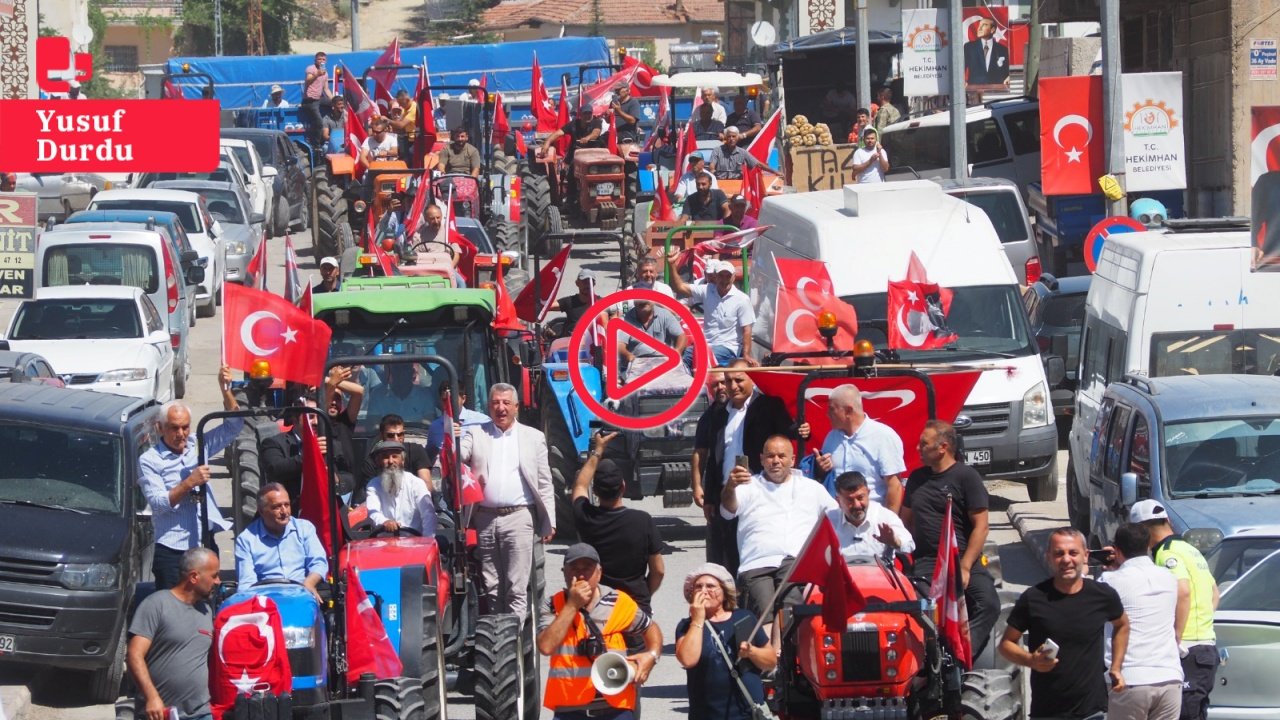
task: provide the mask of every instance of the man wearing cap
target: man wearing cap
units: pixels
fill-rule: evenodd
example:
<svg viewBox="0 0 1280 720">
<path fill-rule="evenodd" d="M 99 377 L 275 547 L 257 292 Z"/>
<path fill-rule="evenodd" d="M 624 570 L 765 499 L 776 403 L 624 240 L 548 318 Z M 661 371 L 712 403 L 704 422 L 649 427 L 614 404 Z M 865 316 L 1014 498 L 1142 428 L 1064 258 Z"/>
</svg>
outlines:
<svg viewBox="0 0 1280 720">
<path fill-rule="evenodd" d="M 712 178 L 706 173 L 702 173 L 695 178 L 696 191 L 686 197 L 682 210 L 681 215 L 685 222 L 718 224 L 729 215 L 730 210 L 727 197 L 723 191 L 712 187 Z"/>
<path fill-rule="evenodd" d="M 652 615 L 651 600 L 661 584 L 665 571 L 662 553 L 663 540 L 649 512 L 624 507 L 625 479 L 615 463 L 602 457 L 609 443 L 619 435 L 618 431 L 608 432 L 598 431 L 592 435 L 592 448 L 575 481 L 572 496 L 575 524 L 582 540 L 597 549 L 601 559 L 602 579 L 606 585 L 626 592 L 646 614 Z M 592 492 L 598 503 L 593 506 L 590 497 Z"/>
<path fill-rule="evenodd" d="M 573 331 L 588 309 L 599 296 L 595 289 L 596 277 L 594 272 L 583 267 L 579 272 L 576 279 L 577 294 L 561 298 L 551 305 L 551 309 L 563 312 L 565 316 L 561 337 L 570 337 Z"/>
<path fill-rule="evenodd" d="M 683 353 L 689 342 L 689 338 L 676 318 L 669 311 L 656 309 L 654 304 L 646 300 L 636 300 L 622 316 L 624 321 L 668 347 L 674 348 L 677 353 Z M 628 334 L 625 344 L 621 344 L 618 349 L 619 355 L 629 366 L 636 358 L 651 357 L 661 357 L 659 352 L 632 335 Z"/>
<path fill-rule="evenodd" d="M 710 188 L 719 190 L 718 181 L 705 167 L 705 159 L 701 154 L 693 153 L 688 156 L 687 163 L 687 169 L 678 180 L 674 192 L 675 200 L 681 200 L 698 191 L 697 179 L 704 175 L 710 178 Z"/>
<path fill-rule="evenodd" d="M 319 267 L 321 276 L 321 281 L 312 286 L 312 294 L 334 292 L 340 290 L 340 265 L 337 258 L 331 256 L 327 256 L 321 259 Z"/>
<path fill-rule="evenodd" d="M 424 447 L 416 443 L 406 443 L 405 420 L 398 414 L 388 414 L 381 417 L 378 426 L 378 442 L 399 442 L 405 446 L 400 461 L 401 469 L 419 478 L 428 490 L 433 490 L 431 469 L 434 462 Z M 355 485 L 350 503 L 353 507 L 365 501 L 367 490 L 373 479 L 383 471 L 385 465 L 371 450 L 363 461 Z"/>
<path fill-rule="evenodd" d="M 278 84 L 273 84 L 270 89 L 270 94 L 268 98 L 264 100 L 262 108 L 269 109 L 275 108 L 282 109 L 289 108 L 290 104 L 284 98 L 284 90 L 282 86 Z"/>
<path fill-rule="evenodd" d="M 749 107 L 746 96 L 738 93 L 733 100 L 733 112 L 729 113 L 725 121 L 726 130 L 730 127 L 736 127 L 741 135 L 740 142 L 749 142 L 753 140 L 762 128 L 762 121 L 758 113 Z"/>
<path fill-rule="evenodd" d="M 639 138 L 638 120 L 642 111 L 638 100 L 631 96 L 630 86 L 624 83 L 617 86 L 611 105 L 617 126 L 617 138 L 619 142 L 633 142 Z"/>
<path fill-rule="evenodd" d="M 862 146 L 856 149 L 852 157 L 852 171 L 858 183 L 877 183 L 884 182 L 885 176 L 889 169 L 888 153 L 883 149 L 878 139 L 878 132 L 875 128 L 867 127 L 862 134 Z"/>
<path fill-rule="evenodd" d="M 578 543 L 567 548 L 564 565 L 566 589 L 549 598 L 543 612 L 539 614 L 539 631 L 536 641 L 539 652 L 549 657 L 549 668 L 543 706 L 553 711 L 555 720 L 581 720 L 587 718 L 604 718 L 608 720 L 634 720 L 639 686 L 646 681 L 661 655 L 663 640 L 661 630 L 626 592 L 601 584 L 602 568 L 599 554 L 590 544 Z M 634 667 L 634 679 L 618 693 L 606 696 L 597 691 L 590 678 L 593 661 L 605 652 L 627 653 L 627 647 L 641 643 L 645 649 L 625 657 Z"/>
<path fill-rule="evenodd" d="M 743 166 L 763 169 L 764 165 L 745 149 L 739 146 L 740 132 L 736 126 L 730 126 L 724 129 L 722 145 L 712 151 L 709 164 L 711 172 L 719 179 L 741 179 L 743 175 Z"/>
<path fill-rule="evenodd" d="M 1177 580 L 1177 602 L 1175 610 L 1175 633 L 1179 644 L 1183 674 L 1181 720 L 1201 720 L 1206 717 L 1209 700 L 1219 662 L 1213 619 L 1219 600 L 1219 588 L 1200 551 L 1173 532 L 1166 507 L 1156 500 L 1148 499 L 1135 503 L 1130 511 L 1130 522 L 1143 524 L 1149 532 L 1149 545 L 1156 565 L 1165 567 Z"/>
<path fill-rule="evenodd" d="M 371 453 L 383 470 L 369 485 L 366 500 L 369 519 L 375 526 L 389 533 L 397 533 L 404 527 L 425 537 L 434 537 L 436 529 L 436 516 L 432 501 L 431 489 L 422 479 L 404 470 L 405 445 L 397 440 L 381 440 L 375 444 Z"/>
<path fill-rule="evenodd" d="M 723 222 L 741 230 L 751 229 L 758 226 L 757 218 L 747 214 L 751 206 L 743 194 L 736 194 L 729 200 L 730 212 Z M 717 231 L 717 235 L 724 235 L 729 231 Z"/>
<path fill-rule="evenodd" d="M 671 271 L 672 287 L 679 297 L 690 297 L 703 307 L 702 324 L 706 342 L 718 366 L 725 366 L 735 358 L 749 356 L 751 348 L 751 332 L 755 317 L 748 296 L 734 285 L 735 268 L 728 261 L 710 259 L 706 264 L 707 283 L 690 285 L 677 273 L 674 266 L 680 250 L 673 249 L 667 260 Z M 687 348 L 684 354 L 686 366 L 692 366 L 693 348 Z"/>
</svg>

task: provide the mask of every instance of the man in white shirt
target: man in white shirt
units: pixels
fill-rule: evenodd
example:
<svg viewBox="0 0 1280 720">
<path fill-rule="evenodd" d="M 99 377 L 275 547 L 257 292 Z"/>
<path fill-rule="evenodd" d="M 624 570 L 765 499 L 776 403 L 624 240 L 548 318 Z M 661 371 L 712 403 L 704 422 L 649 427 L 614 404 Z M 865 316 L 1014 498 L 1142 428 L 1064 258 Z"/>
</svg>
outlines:
<svg viewBox="0 0 1280 720">
<path fill-rule="evenodd" d="M 697 192 L 697 186 L 696 182 L 699 175 L 706 174 L 711 180 L 711 189 L 718 189 L 718 181 L 714 174 L 710 173 L 706 168 L 705 160 L 701 154 L 691 153 L 687 161 L 687 170 L 680 176 L 674 191 L 675 200 L 681 201 L 691 194 Z"/>
<path fill-rule="evenodd" d="M 901 476 L 905 471 L 903 444 L 896 432 L 886 425 L 868 417 L 863 410 L 861 392 L 853 384 L 844 384 L 834 389 L 829 397 L 827 412 L 832 428 L 824 440 L 817 462 L 818 469 L 824 473 L 833 473 L 826 483 L 827 490 L 835 494 L 834 478 L 849 471 L 857 471 L 867 478 L 870 488 L 871 498 L 896 514 L 901 506 L 903 491 Z"/>
<path fill-rule="evenodd" d="M 403 528 L 410 529 L 425 537 L 433 537 L 436 531 L 437 521 L 430 491 L 422 479 L 404 470 L 405 447 L 401 442 L 393 440 L 381 440 L 374 446 L 372 454 L 383 471 L 369 484 L 366 501 L 369 519 L 375 526 L 393 534 Z"/>
<path fill-rule="evenodd" d="M 275 108 L 282 109 L 289 108 L 290 104 L 284 98 L 284 90 L 280 84 L 275 84 L 271 87 L 269 97 L 263 103 L 262 107 L 268 109 Z"/>
<path fill-rule="evenodd" d="M 1150 532 L 1143 524 L 1129 523 L 1118 528 L 1111 548 L 1113 557 L 1099 581 L 1112 587 L 1119 595 L 1130 624 L 1129 638 L 1122 669 L 1125 686 L 1122 691 L 1108 693 L 1107 720 L 1177 720 L 1181 715 L 1183 672 L 1175 628 L 1177 581 L 1173 574 L 1155 564 L 1148 552 Z M 1111 666 L 1111 626 L 1106 625 L 1106 663 Z"/>
<path fill-rule="evenodd" d="M 860 556 L 881 556 L 888 547 L 895 551 L 909 554 L 916 549 L 913 538 L 896 513 L 890 511 L 870 497 L 867 479 L 861 473 L 853 471 L 838 475 L 835 482 L 838 509 L 828 511 L 827 515 L 839 537 L 842 554 L 846 560 Z"/>
<path fill-rule="evenodd" d="M 869 127 L 863 130 L 862 140 L 863 144 L 854 151 L 852 158 L 852 172 L 856 175 L 856 183 L 879 183 L 885 181 L 885 175 L 889 170 L 889 160 L 887 151 L 883 149 L 878 139 L 878 131 L 874 128 Z"/>
<path fill-rule="evenodd" d="M 701 89 L 701 96 L 702 102 L 710 104 L 712 108 L 712 116 L 714 120 L 719 122 L 723 125 L 727 119 L 727 113 L 723 105 L 718 102 L 718 94 L 716 89 L 707 87 Z"/>
<path fill-rule="evenodd" d="M 397 136 L 389 132 L 388 121 L 382 117 L 375 117 L 371 122 L 370 133 L 361 149 L 361 162 L 367 166 L 372 162 L 380 160 L 397 160 L 399 155 L 399 144 Z"/>
<path fill-rule="evenodd" d="M 687 284 L 674 267 L 680 251 L 674 247 L 666 260 L 671 268 L 671 287 L 679 297 L 691 297 L 693 302 L 702 304 L 703 314 L 702 322 L 705 339 L 718 367 L 727 366 L 733 359 L 749 357 L 751 348 L 751 333 L 755 318 L 748 296 L 734 285 L 735 267 L 727 261 L 715 259 L 706 261 L 707 284 Z M 692 368 L 693 350 L 692 346 L 683 353 L 686 366 Z"/>
<path fill-rule="evenodd" d="M 637 281 L 632 285 L 632 289 L 649 289 L 663 294 L 674 299 L 676 295 L 670 285 L 658 279 L 658 260 L 651 256 L 646 256 L 639 261 L 636 272 Z"/>
<path fill-rule="evenodd" d="M 753 476 L 747 468 L 735 465 L 721 494 L 720 513 L 725 520 L 738 519 L 737 538 L 740 557 L 738 587 L 745 596 L 745 605 L 759 617 L 768 618 L 773 616 L 771 605 L 778 587 L 785 578 L 795 557 L 802 551 L 809 529 L 827 512 L 839 507 L 822 485 L 807 478 L 793 469 L 794 455 L 791 439 L 783 435 L 773 435 L 766 441 L 761 456 L 762 472 Z"/>
</svg>

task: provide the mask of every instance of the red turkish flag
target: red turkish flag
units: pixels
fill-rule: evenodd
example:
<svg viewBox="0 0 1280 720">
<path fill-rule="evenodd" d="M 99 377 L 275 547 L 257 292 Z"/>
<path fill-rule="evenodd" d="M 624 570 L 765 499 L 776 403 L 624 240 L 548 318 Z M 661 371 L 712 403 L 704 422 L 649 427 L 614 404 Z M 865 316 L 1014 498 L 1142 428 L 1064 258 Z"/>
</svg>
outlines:
<svg viewBox="0 0 1280 720">
<path fill-rule="evenodd" d="M 314 316 L 312 298 L 312 286 L 308 283 L 304 285 L 303 293 L 298 303 L 299 309 L 312 316 Z"/>
<path fill-rule="evenodd" d="M 331 514 L 330 516 L 332 493 L 328 469 L 324 454 L 320 449 L 316 430 L 312 427 L 311 416 L 305 416 L 299 421 L 302 452 L 302 483 L 299 499 L 299 516 L 311 522 L 315 527 L 318 538 L 324 547 L 327 556 L 332 553 Z"/>
<path fill-rule="evenodd" d="M 344 571 L 348 588 L 346 605 L 347 659 L 348 663 L 347 681 L 356 684 L 362 674 L 372 672 L 378 681 L 398 677 L 403 673 L 403 666 L 388 635 L 379 613 L 369 598 L 360 581 L 358 572 L 349 566 Z"/>
<path fill-rule="evenodd" d="M 182 91 L 180 87 L 170 79 L 166 79 L 163 81 L 162 92 L 162 99 L 185 99 Z"/>
<path fill-rule="evenodd" d="M 623 58 L 622 66 L 624 70 L 632 72 L 630 83 L 632 95 L 639 97 L 657 97 L 664 96 L 670 88 L 652 85 L 652 78 L 660 73 L 652 67 L 644 63 L 635 57 L 628 55 Z"/>
<path fill-rule="evenodd" d="M 503 106 L 502 97 L 500 93 L 494 93 L 494 112 L 492 128 L 493 144 L 498 146 L 502 146 L 506 137 L 510 131 L 510 125 L 507 114 Z"/>
<path fill-rule="evenodd" d="M 1252 126 L 1251 159 L 1251 225 L 1255 246 L 1263 252 L 1258 269 L 1280 270 L 1280 139 L 1280 106 L 1256 107 L 1251 108 Z"/>
<path fill-rule="evenodd" d="M 500 255 L 495 260 L 495 287 L 496 303 L 495 316 L 491 326 L 497 329 L 504 329 L 523 330 L 522 326 L 517 315 L 517 311 L 505 283 Z"/>
<path fill-rule="evenodd" d="M 377 104 L 371 101 L 365 89 L 360 82 L 359 77 L 350 73 L 345 66 L 340 63 L 336 72 L 342 77 L 342 93 L 347 103 L 349 111 L 355 114 L 361 125 L 361 132 L 363 136 L 363 129 L 371 118 L 381 114 Z"/>
<path fill-rule="evenodd" d="M 422 64 L 419 68 L 419 73 L 414 97 L 419 103 L 418 113 L 422 127 L 422 135 L 429 135 L 434 137 L 437 133 L 435 122 L 435 104 L 431 94 L 428 73 L 427 61 L 424 56 Z M 424 152 L 430 152 L 433 148 L 427 147 Z"/>
<path fill-rule="evenodd" d="M 557 124 L 558 117 L 556 108 L 549 95 L 537 56 L 534 52 L 532 71 L 531 100 L 531 111 L 537 123 L 536 132 L 541 133 L 548 133 L 553 132 L 561 126 Z"/>
<path fill-rule="evenodd" d="M 791 583 L 808 583 L 821 587 L 823 592 L 822 614 L 824 623 L 828 628 L 844 628 L 849 617 L 866 605 L 866 601 L 853 581 L 841 552 L 839 537 L 829 521 L 824 514 L 814 526 L 804 547 L 798 555 L 784 585 Z"/>
<path fill-rule="evenodd" d="M 609 127 L 607 145 L 608 152 L 616 156 L 619 155 L 619 151 L 617 135 L 617 121 L 614 113 L 611 110 L 608 114 L 608 119 Z"/>
<path fill-rule="evenodd" d="M 937 561 L 931 583 L 930 596 L 940 609 L 938 616 L 938 630 L 950 647 L 955 658 L 966 669 L 972 668 L 972 654 L 964 584 L 960 569 L 960 555 L 952 513 L 952 499 L 948 496 L 938 548 Z"/>
<path fill-rule="evenodd" d="M 923 265 L 913 251 L 911 256 L 906 279 L 901 281 L 889 281 L 888 286 L 886 315 L 887 319 L 887 345 L 893 349 L 932 349 L 942 347 L 957 340 L 957 335 L 946 325 L 946 316 L 950 308 L 952 292 L 928 281 Z"/>
<path fill-rule="evenodd" d="M 461 233 L 457 228 L 453 213 L 453 190 L 451 186 L 443 212 L 442 226 L 447 230 L 447 241 L 459 248 L 460 257 L 457 267 L 458 271 L 469 284 L 475 279 L 475 260 L 479 249 Z"/>
<path fill-rule="evenodd" d="M 781 129 L 782 111 L 781 106 L 768 119 L 747 148 L 748 152 L 758 161 L 764 165 L 768 164 L 769 155 Z"/>
<path fill-rule="evenodd" d="M 299 273 L 297 256 L 291 241 L 291 235 L 287 234 L 285 241 L 285 286 L 283 290 L 283 297 L 290 302 L 297 305 L 302 292 L 302 284 Z M 265 246 L 265 237 L 261 244 Z"/>
<path fill-rule="evenodd" d="M 571 120 L 571 115 L 569 107 L 569 94 L 568 90 L 567 79 L 562 77 L 562 83 L 557 116 L 557 129 L 562 129 L 566 127 Z M 556 146 L 558 154 L 562 157 L 566 155 L 572 141 L 571 135 L 565 134 L 558 139 Z"/>
<path fill-rule="evenodd" d="M 209 692 L 214 717 L 221 718 L 233 708 L 237 695 L 249 695 L 256 691 L 266 691 L 276 695 L 291 691 L 292 675 L 279 612 L 274 601 L 265 596 L 259 595 L 233 605 L 223 605 L 214 621 L 212 650 L 209 661 Z"/>
<path fill-rule="evenodd" d="M 818 329 L 818 316 L 826 311 L 835 314 L 837 321 L 837 332 L 834 340 L 836 349 L 851 350 L 857 335 L 858 324 L 855 309 L 837 296 L 825 263 L 821 261 L 775 257 L 780 282 L 777 296 L 773 343 L 773 352 L 803 352 L 824 351 L 827 346 Z"/>
<path fill-rule="evenodd" d="M 659 221 L 675 221 L 676 219 L 670 198 L 665 187 L 655 187 L 654 200 L 651 206 L 650 213 L 651 219 Z"/>
<path fill-rule="evenodd" d="M 671 174 L 670 191 L 674 193 L 680 178 L 686 170 L 688 156 L 697 151 L 697 142 L 693 127 L 692 117 L 680 132 L 677 142 L 677 147 L 675 171 Z"/>
<path fill-rule="evenodd" d="M 405 233 L 406 241 L 410 241 L 414 232 L 419 228 L 430 193 L 430 183 L 426 175 L 418 178 L 418 186 L 408 214 L 405 219 Z"/>
<path fill-rule="evenodd" d="M 653 148 L 659 135 L 659 130 L 667 127 L 669 123 L 670 105 L 670 88 L 660 86 L 658 95 L 660 96 L 658 117 L 653 127 L 654 129 L 646 140 L 644 146 L 644 151 L 651 151 Z"/>
<path fill-rule="evenodd" d="M 541 267 L 536 282 L 531 282 L 524 287 L 514 301 L 518 318 L 530 323 L 542 323 L 551 305 L 555 301 L 564 275 L 564 271 L 572 246 L 567 244 L 546 264 Z"/>
<path fill-rule="evenodd" d="M 1041 171 L 1043 190 L 1046 195 L 1090 194 L 1096 191 L 1096 180 L 1106 172 L 1104 144 L 1104 121 L 1101 76 L 1091 76 L 1040 78 Z"/>
<path fill-rule="evenodd" d="M 323 382 L 325 363 L 332 331 L 326 324 L 313 318 L 278 295 L 242 286 L 237 283 L 227 283 L 224 288 L 223 350 L 226 364 L 232 368 L 248 372 L 256 359 L 270 361 L 272 377 L 317 386 Z"/>
<path fill-rule="evenodd" d="M 396 78 L 397 71 L 393 68 L 368 70 L 368 77 L 375 81 L 375 99 L 384 115 L 393 105 L 392 87 Z M 383 66 L 397 66 L 401 64 L 400 58 L 398 37 L 395 37 L 374 63 L 374 67 Z"/>
<path fill-rule="evenodd" d="M 251 286 L 263 290 L 267 290 L 266 279 L 266 244 L 265 239 L 259 243 L 246 268 L 246 272 L 251 278 Z"/>
<path fill-rule="evenodd" d="M 458 467 L 459 481 L 455 486 L 455 495 L 454 500 L 458 509 L 468 505 L 476 504 L 484 499 L 484 490 L 467 464 L 463 463 Z M 444 428 L 440 459 L 441 474 L 445 481 L 452 483 L 456 456 L 452 414 L 446 414 L 444 418 Z"/>
</svg>

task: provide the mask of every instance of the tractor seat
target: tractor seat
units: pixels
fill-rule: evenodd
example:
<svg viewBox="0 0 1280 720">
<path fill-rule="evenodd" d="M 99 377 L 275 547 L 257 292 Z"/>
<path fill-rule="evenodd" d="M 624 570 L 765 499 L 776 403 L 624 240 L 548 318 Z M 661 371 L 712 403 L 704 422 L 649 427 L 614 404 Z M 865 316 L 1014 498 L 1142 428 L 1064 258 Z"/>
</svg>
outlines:
<svg viewBox="0 0 1280 720">
<path fill-rule="evenodd" d="M 400 265 L 400 271 L 407 276 L 438 276 L 452 279 L 454 268 L 450 256 L 443 252 L 425 252 L 417 254 L 415 265 Z"/>
<path fill-rule="evenodd" d="M 606 148 L 580 148 L 575 151 L 574 156 L 574 164 L 577 165 L 617 162 L 621 159 Z"/>
<path fill-rule="evenodd" d="M 452 189 L 454 202 L 474 200 L 479 196 L 479 188 L 477 179 L 469 175 L 449 174 L 436 178 L 432 184 L 433 195 L 438 199 L 448 198 L 450 186 Z"/>
</svg>

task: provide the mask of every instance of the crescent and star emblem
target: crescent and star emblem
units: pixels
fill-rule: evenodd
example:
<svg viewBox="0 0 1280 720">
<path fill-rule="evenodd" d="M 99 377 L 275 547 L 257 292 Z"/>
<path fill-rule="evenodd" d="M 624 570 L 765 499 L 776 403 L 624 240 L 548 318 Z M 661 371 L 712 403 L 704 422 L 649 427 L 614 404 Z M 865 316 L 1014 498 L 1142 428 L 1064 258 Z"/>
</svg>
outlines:
<svg viewBox="0 0 1280 720">
<path fill-rule="evenodd" d="M 816 316 L 813 312 L 803 309 L 797 309 L 790 313 L 784 323 L 784 329 L 788 340 L 793 344 L 797 346 L 807 346 L 813 344 L 817 339 L 812 339 L 803 341 L 796 337 L 795 332 L 795 323 L 798 318 L 806 315 L 814 319 L 816 324 Z"/>
<path fill-rule="evenodd" d="M 928 331 L 922 333 L 916 334 L 911 333 L 903 319 L 904 314 L 907 312 L 907 308 L 903 307 L 895 318 L 898 331 L 907 343 L 915 347 L 919 347 L 923 345 L 928 338 Z"/>
<path fill-rule="evenodd" d="M 1060 134 L 1067 126 L 1078 125 L 1086 130 L 1086 146 L 1091 142 L 1093 134 L 1093 128 L 1088 118 L 1077 114 L 1068 114 L 1059 119 L 1054 128 L 1053 137 L 1056 144 L 1065 151 L 1069 162 L 1080 162 L 1083 152 L 1073 145 L 1069 150 L 1061 144 Z"/>
<path fill-rule="evenodd" d="M 248 350 L 256 355 L 265 356 L 272 355 L 281 349 L 281 344 L 271 348 L 264 348 L 258 345 L 254 339 L 254 329 L 259 322 L 265 319 L 270 318 L 278 323 L 283 324 L 277 315 L 269 311 L 255 311 L 247 316 L 241 326 L 241 341 Z M 290 328 L 286 325 L 284 331 L 278 334 L 284 338 L 284 344 L 297 342 L 296 337 L 298 330 Z"/>
<path fill-rule="evenodd" d="M 1260 176 L 1265 173 L 1274 170 L 1269 166 L 1268 157 L 1268 149 L 1272 141 L 1280 135 L 1280 124 L 1276 124 L 1267 127 L 1260 131 L 1251 143 L 1251 185 L 1255 184 Z"/>
</svg>

